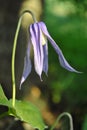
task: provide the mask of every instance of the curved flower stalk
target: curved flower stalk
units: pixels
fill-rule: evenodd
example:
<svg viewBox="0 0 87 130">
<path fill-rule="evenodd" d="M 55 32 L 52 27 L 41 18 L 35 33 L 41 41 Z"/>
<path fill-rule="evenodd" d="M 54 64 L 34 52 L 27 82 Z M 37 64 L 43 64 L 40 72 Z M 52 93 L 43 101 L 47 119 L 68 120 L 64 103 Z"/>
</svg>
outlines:
<svg viewBox="0 0 87 130">
<path fill-rule="evenodd" d="M 39 75 L 41 80 L 42 80 L 41 77 L 42 71 L 44 71 L 47 75 L 48 69 L 48 45 L 47 40 L 48 40 L 54 49 L 58 56 L 59 60 L 61 66 L 69 71 L 73 72 L 80 73 L 80 72 L 76 70 L 72 67 L 70 65 L 65 58 L 61 50 L 57 44 L 55 42 L 50 35 L 44 22 L 35 22 L 35 23 L 30 25 L 29 30 L 30 36 L 27 49 L 25 58 L 24 63 L 24 68 L 20 84 L 20 88 L 22 84 L 26 79 L 30 73 L 31 71 L 31 65 L 32 67 L 30 57 L 31 44 L 33 46 L 34 54 L 34 65 L 36 73 Z"/>
<path fill-rule="evenodd" d="M 13 88 L 12 93 L 12 102 L 13 108 L 15 106 L 15 102 L 16 92 L 16 88 L 15 75 L 15 57 L 17 42 L 18 36 L 21 24 L 22 19 L 25 13 L 27 13 L 31 15 L 33 19 L 34 22 L 36 22 L 36 18 L 35 18 L 33 13 L 31 12 L 33 11 L 28 10 L 24 10 L 26 11 L 23 11 L 20 17 L 18 22 L 17 27 L 15 34 L 13 45 L 12 56 L 12 64 L 11 65 L 12 69 L 11 67 L 12 71 L 12 90 Z"/>
</svg>

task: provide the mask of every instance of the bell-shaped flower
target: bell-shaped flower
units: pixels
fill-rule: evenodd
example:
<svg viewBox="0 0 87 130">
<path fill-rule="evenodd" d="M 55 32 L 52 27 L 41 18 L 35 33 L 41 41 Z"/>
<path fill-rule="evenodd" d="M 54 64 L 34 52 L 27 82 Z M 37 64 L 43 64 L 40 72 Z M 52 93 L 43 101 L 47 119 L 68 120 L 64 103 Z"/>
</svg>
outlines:
<svg viewBox="0 0 87 130">
<path fill-rule="evenodd" d="M 68 62 L 66 60 L 61 50 L 57 44 L 55 42 L 50 35 L 44 22 L 37 22 L 35 23 L 30 25 L 29 30 L 30 36 L 27 49 L 25 58 L 24 63 L 24 68 L 21 80 L 20 87 L 22 84 L 26 79 L 30 73 L 31 71 L 31 64 L 30 55 L 31 45 L 33 45 L 34 55 L 34 65 L 36 73 L 40 76 L 40 80 L 41 79 L 41 75 L 43 70 L 47 75 L 48 69 L 48 45 L 47 40 L 48 40 L 54 49 L 58 56 L 59 60 L 61 66 L 69 71 L 78 73 L 80 72 L 74 69 L 74 68 L 70 66 Z"/>
</svg>

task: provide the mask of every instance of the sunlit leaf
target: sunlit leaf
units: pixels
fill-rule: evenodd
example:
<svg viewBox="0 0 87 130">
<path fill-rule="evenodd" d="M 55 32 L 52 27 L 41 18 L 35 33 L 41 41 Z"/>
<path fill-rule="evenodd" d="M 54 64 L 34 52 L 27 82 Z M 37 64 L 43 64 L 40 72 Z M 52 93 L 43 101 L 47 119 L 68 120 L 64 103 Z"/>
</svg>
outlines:
<svg viewBox="0 0 87 130">
<path fill-rule="evenodd" d="M 29 102 L 16 100 L 15 103 L 15 107 L 12 106 L 12 99 L 8 100 L 4 93 L 3 89 L 2 88 L 0 84 L 0 105 L 7 106 L 8 108 L 8 113 L 6 114 L 11 115 L 19 119 L 20 120 L 25 122 L 32 126 L 34 128 L 36 128 L 40 130 L 44 130 L 45 129 L 45 125 L 41 116 L 40 112 L 36 106 Z M 1 117 L 3 116 L 1 115 L 0 115 Z"/>
<path fill-rule="evenodd" d="M 11 106 L 6 96 L 5 95 L 1 85 L 0 86 L 0 105 L 7 106 L 7 107 Z"/>
<path fill-rule="evenodd" d="M 42 119 L 40 112 L 37 107 L 32 104 L 29 102 L 24 101 L 20 101 L 16 100 L 16 103 L 15 108 L 16 114 L 20 119 L 22 121 L 29 123 L 32 127 L 37 128 L 41 130 L 44 130 L 45 129 L 45 125 Z"/>
<path fill-rule="evenodd" d="M 4 92 L 1 85 L 0 86 L 0 100 L 6 100 L 7 101 L 8 100 L 4 93 Z"/>
</svg>

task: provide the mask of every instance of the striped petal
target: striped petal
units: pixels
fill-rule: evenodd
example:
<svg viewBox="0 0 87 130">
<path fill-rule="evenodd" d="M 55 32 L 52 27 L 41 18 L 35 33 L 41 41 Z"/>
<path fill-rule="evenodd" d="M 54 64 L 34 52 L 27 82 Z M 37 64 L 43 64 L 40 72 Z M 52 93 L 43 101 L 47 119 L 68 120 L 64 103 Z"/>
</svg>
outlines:
<svg viewBox="0 0 87 130">
<path fill-rule="evenodd" d="M 35 24 L 30 25 L 30 33 L 31 41 L 33 46 L 34 52 L 34 62 L 35 70 L 40 77 L 41 79 L 41 76 L 43 68 L 43 48 L 41 43 L 42 35 L 40 29 L 38 25 L 38 23 L 33 23 Z"/>
<path fill-rule="evenodd" d="M 22 76 L 20 84 L 20 89 L 22 84 L 24 82 L 30 73 L 31 71 L 31 63 L 30 56 L 30 52 L 31 44 L 30 46 L 31 43 L 29 39 L 28 46 L 26 51 L 26 55 L 24 59 L 24 67 Z"/>
<path fill-rule="evenodd" d="M 44 57 L 43 66 L 43 70 L 46 74 L 47 76 L 48 68 L 48 45 L 47 42 L 44 46 L 43 44 L 43 49 Z"/>
<path fill-rule="evenodd" d="M 49 33 L 47 29 L 45 24 L 43 22 L 39 22 L 39 25 L 41 29 L 45 36 L 47 36 L 47 37 L 54 49 L 58 55 L 59 57 L 59 61 L 62 67 L 68 70 L 69 71 L 78 73 L 82 73 L 76 70 L 72 67 L 71 67 L 67 61 L 66 60 L 60 48 L 59 47 L 52 38 Z"/>
</svg>

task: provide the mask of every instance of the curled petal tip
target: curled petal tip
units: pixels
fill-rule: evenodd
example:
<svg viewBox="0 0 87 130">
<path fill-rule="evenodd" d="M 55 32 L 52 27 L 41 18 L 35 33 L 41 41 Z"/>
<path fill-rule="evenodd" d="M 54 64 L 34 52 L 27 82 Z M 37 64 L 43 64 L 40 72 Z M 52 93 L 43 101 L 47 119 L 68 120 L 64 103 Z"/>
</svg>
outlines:
<svg viewBox="0 0 87 130">
<path fill-rule="evenodd" d="M 25 80 L 25 78 L 23 76 L 20 83 L 20 88 L 18 89 L 21 89 L 21 86 Z"/>
<path fill-rule="evenodd" d="M 69 71 L 81 74 L 84 73 L 76 70 L 77 69 L 72 68 L 72 70 L 69 70 Z"/>
<path fill-rule="evenodd" d="M 82 72 L 75 70 L 74 72 L 81 74 L 84 73 Z"/>
<path fill-rule="evenodd" d="M 41 74 L 40 77 L 41 83 L 43 81 L 42 76 L 41 78 Z"/>
<path fill-rule="evenodd" d="M 69 71 L 77 73 L 83 73 L 79 71 L 78 71 L 71 66 L 67 61 L 64 56 L 61 50 L 59 52 L 59 61 L 61 66 Z M 60 48 L 59 47 L 59 49 L 60 49 Z"/>
<path fill-rule="evenodd" d="M 44 79 L 40 78 L 41 82 L 43 82 L 43 80 Z"/>
<path fill-rule="evenodd" d="M 43 82 L 42 78 L 41 81 L 42 82 Z"/>
</svg>

